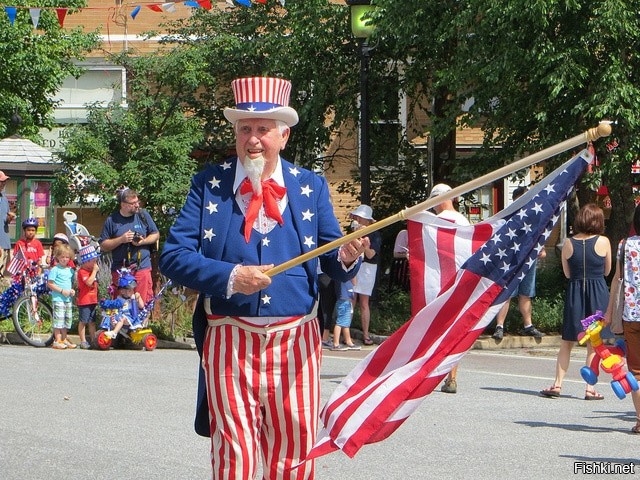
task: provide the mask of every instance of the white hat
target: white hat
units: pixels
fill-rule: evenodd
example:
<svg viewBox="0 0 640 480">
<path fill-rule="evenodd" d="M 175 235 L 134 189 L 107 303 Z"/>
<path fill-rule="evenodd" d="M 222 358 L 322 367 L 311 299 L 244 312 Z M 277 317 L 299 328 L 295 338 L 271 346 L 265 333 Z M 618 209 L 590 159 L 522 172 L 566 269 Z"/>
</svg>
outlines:
<svg viewBox="0 0 640 480">
<path fill-rule="evenodd" d="M 446 184 L 441 183 L 439 184 L 438 184 L 433 187 L 429 196 L 429 199 L 436 197 L 452 190 L 450 186 Z"/>
<path fill-rule="evenodd" d="M 264 77 L 250 77 L 233 80 L 232 85 L 236 105 L 235 109 L 228 107 L 224 109 L 224 117 L 232 123 L 242 119 L 255 118 L 264 118 L 282 121 L 290 127 L 298 124 L 298 116 L 296 111 L 288 106 L 291 88 L 291 82 L 280 78 Z"/>
<path fill-rule="evenodd" d="M 374 220 L 372 216 L 373 211 L 371 207 L 363 204 L 358 207 L 353 211 L 349 214 L 352 216 L 357 216 L 364 219 L 369 220 Z"/>
</svg>

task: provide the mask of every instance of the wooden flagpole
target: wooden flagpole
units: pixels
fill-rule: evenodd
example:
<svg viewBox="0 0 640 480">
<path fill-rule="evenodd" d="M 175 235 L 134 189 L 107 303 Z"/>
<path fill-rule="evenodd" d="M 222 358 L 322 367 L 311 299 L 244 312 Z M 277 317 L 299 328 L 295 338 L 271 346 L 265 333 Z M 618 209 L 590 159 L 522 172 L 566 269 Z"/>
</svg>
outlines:
<svg viewBox="0 0 640 480">
<path fill-rule="evenodd" d="M 610 135 L 612 126 L 607 122 L 601 122 L 598 126 L 590 129 L 581 134 L 519 160 L 471 181 L 466 183 L 438 196 L 403 210 L 398 213 L 360 229 L 281 264 L 269 270 L 265 274 L 272 277 L 286 270 L 334 249 L 353 240 L 367 235 L 389 225 L 406 219 L 416 214 L 434 207 L 444 201 L 452 199 L 499 179 L 577 146 Z"/>
</svg>

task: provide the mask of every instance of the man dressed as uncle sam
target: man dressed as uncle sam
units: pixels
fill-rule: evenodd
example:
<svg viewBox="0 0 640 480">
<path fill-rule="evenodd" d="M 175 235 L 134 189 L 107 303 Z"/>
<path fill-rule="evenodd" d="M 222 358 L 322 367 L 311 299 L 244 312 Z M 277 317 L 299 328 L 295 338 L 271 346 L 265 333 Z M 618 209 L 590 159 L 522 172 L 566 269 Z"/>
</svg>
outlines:
<svg viewBox="0 0 640 480">
<path fill-rule="evenodd" d="M 211 437 L 211 458 L 213 479 L 251 479 L 256 477 L 260 452 L 264 479 L 312 479 L 314 475 L 312 460 L 294 468 L 313 446 L 318 423 L 321 340 L 316 314 L 318 259 L 324 272 L 341 282 L 354 277 L 359 267 L 359 258 L 368 242 L 366 238 L 356 240 L 272 277 L 263 272 L 341 237 L 341 230 L 333 212 L 326 180 L 281 158 L 292 127 L 299 121 L 296 111 L 288 106 L 291 82 L 278 78 L 257 77 L 237 79 L 231 83 L 237 107 L 224 109 L 225 118 L 234 124 L 237 156 L 195 175 L 184 206 L 169 233 L 160 261 L 161 272 L 178 283 L 201 292 L 193 318 L 193 331 L 201 362 L 195 426 L 199 434 Z"/>
</svg>

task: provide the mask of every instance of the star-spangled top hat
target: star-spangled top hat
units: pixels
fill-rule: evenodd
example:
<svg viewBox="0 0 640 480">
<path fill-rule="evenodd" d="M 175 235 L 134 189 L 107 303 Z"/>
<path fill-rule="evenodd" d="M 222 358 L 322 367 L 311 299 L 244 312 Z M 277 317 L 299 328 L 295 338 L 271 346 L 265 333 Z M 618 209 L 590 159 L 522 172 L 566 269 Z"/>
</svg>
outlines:
<svg viewBox="0 0 640 480">
<path fill-rule="evenodd" d="M 284 79 L 269 77 L 250 77 L 236 79 L 231 83 L 236 105 L 235 108 L 227 107 L 224 111 L 225 118 L 233 123 L 241 119 L 260 118 L 279 120 L 291 127 L 298 123 L 298 116 L 296 111 L 288 106 L 291 89 L 291 82 Z"/>
<path fill-rule="evenodd" d="M 81 248 L 79 253 L 80 259 L 80 264 L 83 264 L 95 258 L 96 258 L 100 257 L 98 253 L 92 245 L 88 245 Z"/>
</svg>

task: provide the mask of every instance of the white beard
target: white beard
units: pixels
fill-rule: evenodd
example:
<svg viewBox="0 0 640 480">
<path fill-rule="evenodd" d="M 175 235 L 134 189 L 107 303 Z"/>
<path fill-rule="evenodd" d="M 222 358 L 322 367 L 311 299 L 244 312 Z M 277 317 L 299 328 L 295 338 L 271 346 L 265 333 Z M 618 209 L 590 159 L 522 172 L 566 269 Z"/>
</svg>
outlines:
<svg viewBox="0 0 640 480">
<path fill-rule="evenodd" d="M 262 192 L 261 181 L 261 177 L 264 170 L 265 162 L 264 157 L 261 156 L 257 158 L 252 159 L 247 156 L 244 161 L 243 166 L 252 185 L 254 193 L 260 195 Z"/>
</svg>

